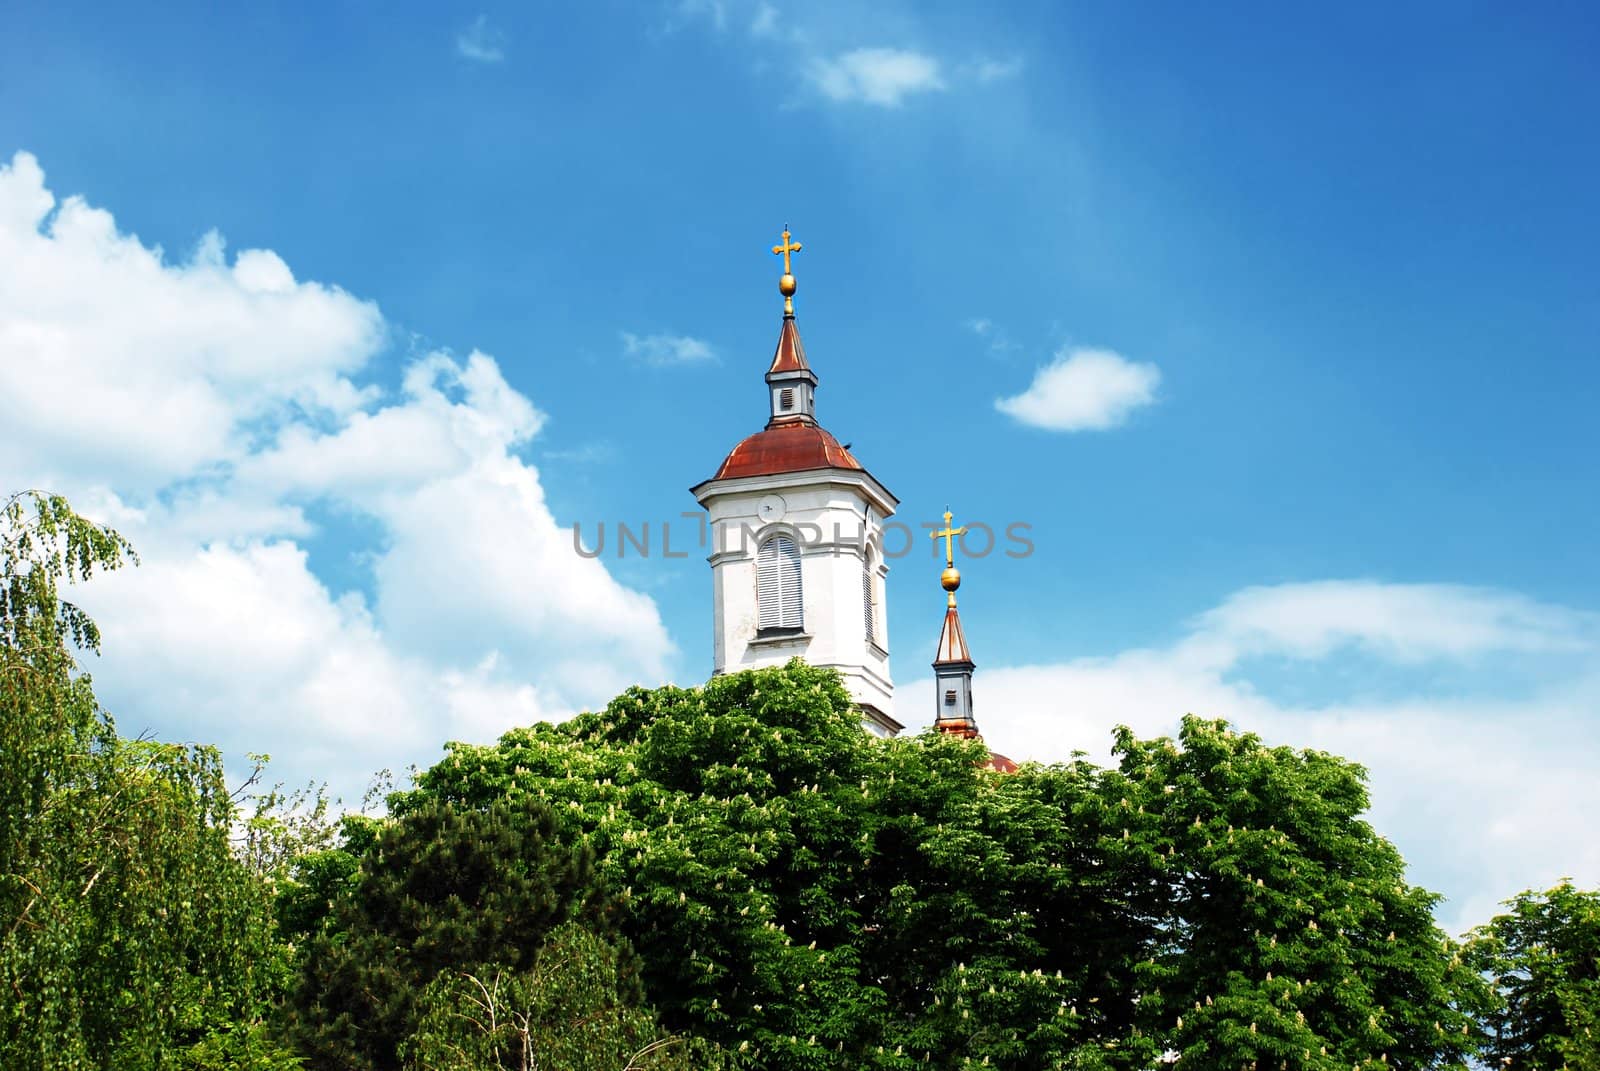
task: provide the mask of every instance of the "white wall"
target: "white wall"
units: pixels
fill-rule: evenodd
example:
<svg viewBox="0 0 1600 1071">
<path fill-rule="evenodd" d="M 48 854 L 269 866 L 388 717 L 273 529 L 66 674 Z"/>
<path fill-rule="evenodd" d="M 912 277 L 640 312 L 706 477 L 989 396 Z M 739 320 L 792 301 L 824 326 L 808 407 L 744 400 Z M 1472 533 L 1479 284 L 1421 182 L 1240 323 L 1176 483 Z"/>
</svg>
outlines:
<svg viewBox="0 0 1600 1071">
<path fill-rule="evenodd" d="M 714 669 L 717 673 L 781 664 L 798 655 L 811 664 L 837 668 L 853 698 L 893 718 L 893 685 L 887 650 L 887 584 L 883 583 L 878 611 L 881 648 L 868 640 L 862 598 L 862 537 L 880 547 L 877 568 L 880 578 L 888 575 L 881 553 L 881 525 L 897 503 L 865 475 L 822 470 L 810 473 L 741 479 L 698 489 L 702 503 L 708 507 L 712 539 Z M 790 534 L 801 547 L 803 635 L 775 640 L 757 639 L 756 554 L 759 544 L 776 531 Z M 786 507 L 781 519 L 762 521 L 756 510 L 771 493 L 782 496 Z"/>
</svg>

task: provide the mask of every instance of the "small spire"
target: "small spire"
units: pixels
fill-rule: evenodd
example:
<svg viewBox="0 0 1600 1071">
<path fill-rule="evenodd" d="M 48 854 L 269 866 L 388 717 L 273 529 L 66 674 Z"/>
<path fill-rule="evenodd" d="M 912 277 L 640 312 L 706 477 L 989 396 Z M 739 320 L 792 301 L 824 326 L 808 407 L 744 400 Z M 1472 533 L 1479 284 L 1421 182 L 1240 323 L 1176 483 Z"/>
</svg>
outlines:
<svg viewBox="0 0 1600 1071">
<path fill-rule="evenodd" d="M 786 318 L 794 317 L 793 296 L 797 288 L 797 281 L 792 273 L 791 254 L 802 250 L 802 245 L 798 242 L 791 242 L 791 233 L 785 223 L 781 244 L 773 247 L 773 254 L 783 256 L 783 272 L 779 282 L 779 288 L 784 297 L 784 314 Z"/>
<path fill-rule="evenodd" d="M 970 739 L 979 736 L 972 709 L 972 672 L 975 667 L 966 643 L 956 603 L 956 591 L 961 585 L 961 575 L 954 565 L 955 538 L 966 533 L 967 528 L 954 526 L 952 512 L 947 508 L 944 513 L 944 528 L 930 533 L 934 539 L 945 539 L 946 565 L 941 576 L 941 586 L 947 593 L 947 605 L 933 668 L 936 680 L 936 707 L 935 728 L 942 732 Z"/>
<path fill-rule="evenodd" d="M 958 613 L 955 594 L 961 583 L 961 575 L 953 562 L 954 544 L 957 537 L 965 534 L 968 529 L 964 526 L 958 528 L 953 526 L 953 515 L 947 506 L 944 515 L 944 529 L 929 533 L 934 539 L 945 539 L 946 566 L 941 575 L 941 585 L 947 593 L 947 609 L 935 664 L 936 669 L 942 665 L 970 663 L 971 659 L 965 641 Z"/>
<path fill-rule="evenodd" d="M 934 664 L 936 668 L 941 665 L 973 662 L 966 643 L 958 611 L 953 605 L 947 609 Z"/>
<path fill-rule="evenodd" d="M 767 428 L 793 424 L 816 425 L 814 392 L 818 382 L 806 359 L 795 318 L 792 299 L 798 285 L 792 272 L 792 254 L 801 250 L 801 243 L 792 240 L 787 223 L 782 233 L 782 243 L 773 247 L 773 253 L 783 257 L 783 273 L 778 286 L 784 297 L 784 313 L 777 347 L 765 378 L 768 389 L 770 412 Z"/>
</svg>

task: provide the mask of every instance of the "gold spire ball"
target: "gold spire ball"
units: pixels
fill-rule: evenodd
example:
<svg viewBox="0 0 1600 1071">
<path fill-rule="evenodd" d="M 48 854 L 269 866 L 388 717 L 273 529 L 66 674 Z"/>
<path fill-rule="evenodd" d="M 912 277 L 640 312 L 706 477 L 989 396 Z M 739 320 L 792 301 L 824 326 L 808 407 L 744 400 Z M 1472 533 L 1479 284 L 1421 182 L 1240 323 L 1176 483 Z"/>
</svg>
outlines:
<svg viewBox="0 0 1600 1071">
<path fill-rule="evenodd" d="M 948 605 L 953 608 L 956 604 L 955 593 L 960 586 L 961 578 L 959 570 L 953 566 L 953 546 L 955 538 L 966 533 L 968 529 L 964 526 L 957 528 L 952 527 L 953 515 L 948 507 L 944 513 L 945 528 L 941 531 L 936 531 L 929 533 L 934 539 L 943 538 L 946 543 L 946 554 L 947 564 L 941 575 L 941 585 L 948 593 Z"/>
<path fill-rule="evenodd" d="M 960 587 L 961 579 L 959 570 L 952 566 L 948 566 L 941 574 L 941 585 L 946 591 L 951 593 L 951 604 L 954 605 L 954 592 Z"/>
<path fill-rule="evenodd" d="M 791 235 L 786 223 L 782 235 L 782 244 L 773 247 L 773 254 L 782 256 L 784 270 L 779 282 L 779 288 L 784 297 L 784 316 L 790 317 L 794 316 L 793 297 L 797 289 L 797 280 L 792 273 L 791 254 L 802 250 L 800 242 L 791 242 Z"/>
</svg>

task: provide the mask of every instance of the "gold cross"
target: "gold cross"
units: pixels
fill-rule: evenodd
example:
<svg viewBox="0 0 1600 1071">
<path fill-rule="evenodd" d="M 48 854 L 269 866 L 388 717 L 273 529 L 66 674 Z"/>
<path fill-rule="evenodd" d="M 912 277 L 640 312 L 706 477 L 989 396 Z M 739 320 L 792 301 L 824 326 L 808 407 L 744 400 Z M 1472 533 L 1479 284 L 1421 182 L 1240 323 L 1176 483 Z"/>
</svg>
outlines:
<svg viewBox="0 0 1600 1071">
<path fill-rule="evenodd" d="M 784 275 L 792 274 L 791 261 L 791 253 L 801 251 L 802 245 L 797 242 L 790 243 L 791 235 L 786 223 L 782 236 L 782 244 L 773 247 L 773 253 L 784 257 Z"/>
<path fill-rule="evenodd" d="M 941 531 L 929 532 L 934 539 L 942 538 L 946 540 L 947 569 L 953 567 L 953 542 L 956 537 L 965 534 L 968 530 L 966 526 L 955 528 L 950 527 L 954 516 L 948 509 L 944 513 L 945 528 Z"/>
</svg>

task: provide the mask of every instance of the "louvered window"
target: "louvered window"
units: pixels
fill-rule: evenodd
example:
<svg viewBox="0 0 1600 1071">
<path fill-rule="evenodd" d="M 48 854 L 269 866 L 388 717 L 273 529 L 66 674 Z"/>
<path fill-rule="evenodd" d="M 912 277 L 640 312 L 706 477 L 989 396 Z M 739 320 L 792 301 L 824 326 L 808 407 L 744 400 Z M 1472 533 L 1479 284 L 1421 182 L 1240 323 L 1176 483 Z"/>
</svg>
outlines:
<svg viewBox="0 0 1600 1071">
<path fill-rule="evenodd" d="M 760 546 L 757 558 L 759 623 L 760 629 L 802 627 L 801 556 L 794 541 L 789 535 L 774 535 Z"/>
<path fill-rule="evenodd" d="M 865 630 L 866 637 L 869 641 L 876 642 L 878 637 L 874 593 L 873 560 L 869 553 L 864 562 L 862 577 L 862 588 Z"/>
<path fill-rule="evenodd" d="M 794 392 L 792 388 L 784 388 L 780 390 L 780 409 L 784 411 L 793 409 L 794 396 Z"/>
<path fill-rule="evenodd" d="M 953 689 L 945 690 L 945 698 L 944 700 L 946 705 L 955 705 L 957 700 L 957 691 Z"/>
</svg>

